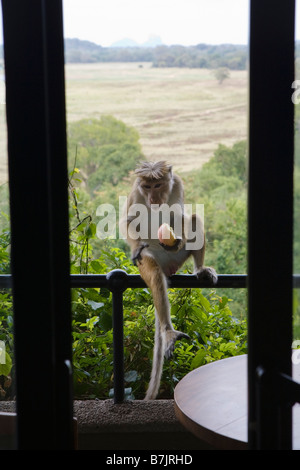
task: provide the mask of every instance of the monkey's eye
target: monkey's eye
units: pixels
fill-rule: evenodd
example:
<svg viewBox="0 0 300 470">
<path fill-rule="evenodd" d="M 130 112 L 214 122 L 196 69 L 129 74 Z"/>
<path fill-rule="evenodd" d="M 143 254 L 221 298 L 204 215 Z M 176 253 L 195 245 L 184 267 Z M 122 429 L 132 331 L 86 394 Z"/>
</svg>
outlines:
<svg viewBox="0 0 300 470">
<path fill-rule="evenodd" d="M 161 187 L 161 183 L 156 183 L 158 184 L 155 184 L 154 188 L 160 188 Z"/>
<path fill-rule="evenodd" d="M 143 188 L 146 189 L 151 189 L 151 186 L 149 185 L 144 185 Z"/>
</svg>

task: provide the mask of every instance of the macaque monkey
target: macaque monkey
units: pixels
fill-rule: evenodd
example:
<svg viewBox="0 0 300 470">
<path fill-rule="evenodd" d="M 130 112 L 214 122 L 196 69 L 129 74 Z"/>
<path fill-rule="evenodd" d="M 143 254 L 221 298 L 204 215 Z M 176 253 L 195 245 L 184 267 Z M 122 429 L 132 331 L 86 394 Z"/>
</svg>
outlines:
<svg viewBox="0 0 300 470">
<path fill-rule="evenodd" d="M 203 223 L 198 215 L 187 216 L 184 212 L 184 195 L 183 184 L 179 176 L 172 172 L 172 167 L 162 160 L 157 162 L 143 162 L 135 172 L 137 177 L 127 201 L 127 206 L 120 226 L 131 248 L 132 260 L 137 266 L 142 278 L 150 289 L 153 297 L 155 312 L 155 341 L 151 376 L 145 400 L 155 399 L 159 389 L 164 357 L 169 358 L 173 353 L 175 342 L 182 338 L 190 339 L 185 333 L 175 330 L 172 324 L 170 314 L 170 306 L 167 293 L 167 278 L 176 273 L 189 256 L 193 256 L 195 273 L 198 279 L 206 279 L 215 284 L 217 280 L 217 275 L 214 269 L 209 267 L 204 267 L 205 241 Z M 161 209 L 172 209 L 167 211 L 168 223 L 173 229 L 175 233 L 175 240 L 168 242 L 158 238 L 157 229 L 162 224 L 165 212 Z M 193 250 L 193 244 L 188 243 L 198 238 L 198 246 Z"/>
</svg>

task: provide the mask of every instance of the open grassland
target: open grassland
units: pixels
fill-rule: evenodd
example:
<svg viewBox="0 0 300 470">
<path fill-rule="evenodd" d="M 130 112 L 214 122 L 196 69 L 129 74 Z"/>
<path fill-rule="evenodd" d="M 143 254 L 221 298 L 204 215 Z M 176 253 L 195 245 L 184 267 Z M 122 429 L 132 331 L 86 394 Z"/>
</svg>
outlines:
<svg viewBox="0 0 300 470">
<path fill-rule="evenodd" d="M 219 84 L 210 70 L 202 69 L 170 68 L 152 68 L 150 64 L 126 63 L 109 63 L 105 64 L 70 64 L 66 66 L 67 113 L 69 122 L 85 118 L 97 118 L 104 114 L 109 114 L 136 128 L 140 134 L 143 153 L 147 159 L 166 159 L 172 163 L 177 170 L 187 171 L 199 167 L 210 158 L 219 143 L 230 145 L 238 140 L 246 138 L 247 128 L 247 71 L 230 71 L 230 78 Z"/>
<path fill-rule="evenodd" d="M 170 68 L 154 68 L 149 64 L 126 63 L 66 64 L 66 90 L 67 118 L 69 122 L 86 118 L 97 118 L 104 114 L 112 115 L 137 129 L 140 135 L 143 152 L 147 159 L 165 159 L 171 162 L 177 170 L 188 171 L 199 167 L 210 158 L 219 143 L 230 145 L 236 141 L 246 138 L 247 128 L 247 71 L 230 71 L 230 78 L 219 85 L 212 72 L 204 69 Z M 0 84 L 0 183 L 7 180 L 7 163 L 4 94 L 4 83 L 1 79 Z"/>
</svg>

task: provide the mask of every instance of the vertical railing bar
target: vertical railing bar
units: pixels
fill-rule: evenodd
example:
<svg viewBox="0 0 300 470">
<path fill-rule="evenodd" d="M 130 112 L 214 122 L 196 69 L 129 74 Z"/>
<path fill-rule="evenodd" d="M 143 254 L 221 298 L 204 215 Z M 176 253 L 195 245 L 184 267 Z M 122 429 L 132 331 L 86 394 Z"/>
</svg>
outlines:
<svg viewBox="0 0 300 470">
<path fill-rule="evenodd" d="M 124 356 L 123 317 L 123 290 L 116 290 L 112 292 L 113 306 L 113 353 L 114 357 L 113 361 L 114 379 L 114 403 L 122 403 L 124 400 Z"/>
<path fill-rule="evenodd" d="M 108 288 L 112 292 L 113 310 L 113 344 L 114 388 L 114 404 L 121 403 L 124 401 L 124 352 L 123 317 L 123 293 L 126 289 L 128 285 L 128 277 L 126 272 L 122 270 L 117 269 L 112 271 L 106 276 Z"/>
</svg>

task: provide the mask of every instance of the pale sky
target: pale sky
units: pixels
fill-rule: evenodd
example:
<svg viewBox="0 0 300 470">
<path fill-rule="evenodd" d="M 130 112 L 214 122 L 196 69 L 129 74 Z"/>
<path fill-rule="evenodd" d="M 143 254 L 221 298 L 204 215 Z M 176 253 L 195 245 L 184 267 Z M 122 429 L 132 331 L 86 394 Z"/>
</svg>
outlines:
<svg viewBox="0 0 300 470">
<path fill-rule="evenodd" d="M 63 0 L 64 12 L 64 37 L 84 39 L 103 46 L 109 46 L 116 41 L 126 38 L 132 39 L 139 43 L 143 43 L 152 35 L 160 36 L 164 44 L 169 45 L 173 44 L 192 45 L 201 43 L 214 44 L 228 43 L 239 44 L 248 44 L 249 0 L 105 0 Z M 300 8 L 297 8 L 296 31 L 296 38 L 300 40 Z M 0 43 L 2 43 L 2 26 L 0 17 Z M 295 2 L 299 5 L 300 0 Z"/>
<path fill-rule="evenodd" d="M 192 45 L 200 43 L 207 43 L 216 44 L 225 43 L 246 44 L 248 40 L 248 0 L 109 0 L 105 2 L 100 0 L 63 0 L 64 10 L 64 23 L 65 37 L 77 37 L 81 39 L 87 39 L 103 46 L 108 46 L 118 40 L 125 38 L 133 39 L 139 43 L 145 42 L 151 34 L 160 36 L 164 44 L 173 44 Z"/>
</svg>

